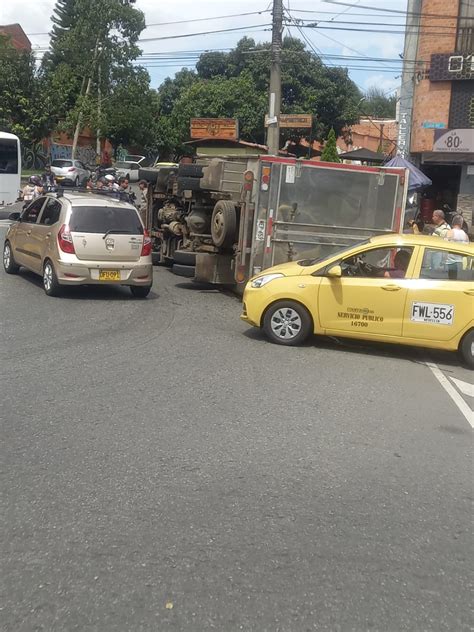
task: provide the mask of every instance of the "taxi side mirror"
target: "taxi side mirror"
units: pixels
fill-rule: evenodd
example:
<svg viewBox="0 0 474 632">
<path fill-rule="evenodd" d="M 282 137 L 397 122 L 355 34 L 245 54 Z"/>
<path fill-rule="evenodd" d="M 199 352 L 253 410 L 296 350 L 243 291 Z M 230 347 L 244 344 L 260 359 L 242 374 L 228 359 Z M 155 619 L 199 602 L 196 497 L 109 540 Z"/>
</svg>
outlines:
<svg viewBox="0 0 474 632">
<path fill-rule="evenodd" d="M 331 278 L 338 278 L 342 277 L 342 269 L 340 265 L 335 265 L 331 267 L 330 267 L 326 273 L 327 276 Z"/>
<path fill-rule="evenodd" d="M 14 212 L 9 214 L 8 219 L 11 221 L 20 221 L 21 219 L 21 214 L 18 212 Z"/>
</svg>

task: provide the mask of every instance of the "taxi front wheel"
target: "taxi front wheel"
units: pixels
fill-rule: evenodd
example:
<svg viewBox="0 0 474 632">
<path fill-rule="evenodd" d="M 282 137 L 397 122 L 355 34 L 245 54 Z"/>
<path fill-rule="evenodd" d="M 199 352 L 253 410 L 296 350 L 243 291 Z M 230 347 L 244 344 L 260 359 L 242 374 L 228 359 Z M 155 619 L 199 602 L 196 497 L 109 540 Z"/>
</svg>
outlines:
<svg viewBox="0 0 474 632">
<path fill-rule="evenodd" d="M 460 354 L 462 358 L 469 368 L 474 369 L 474 330 L 471 330 L 464 336 L 460 344 L 459 349 Z"/>
<path fill-rule="evenodd" d="M 305 307 L 298 303 L 293 301 L 280 301 L 270 306 L 266 312 L 263 321 L 263 329 L 268 338 L 273 342 L 284 345 L 290 345 L 292 346 L 300 344 L 309 336 L 312 330 L 312 319 Z"/>
</svg>

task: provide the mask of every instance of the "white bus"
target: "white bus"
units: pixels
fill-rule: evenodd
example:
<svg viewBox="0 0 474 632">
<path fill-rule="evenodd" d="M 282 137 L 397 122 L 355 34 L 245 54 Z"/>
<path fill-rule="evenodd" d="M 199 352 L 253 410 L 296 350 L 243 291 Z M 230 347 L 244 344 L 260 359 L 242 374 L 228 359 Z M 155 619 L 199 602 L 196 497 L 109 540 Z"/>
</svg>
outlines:
<svg viewBox="0 0 474 632">
<path fill-rule="evenodd" d="M 20 141 L 18 137 L 12 134 L 4 132 L 0 132 L 0 207 L 14 202 L 18 199 L 18 194 L 21 184 L 21 156 Z"/>
</svg>

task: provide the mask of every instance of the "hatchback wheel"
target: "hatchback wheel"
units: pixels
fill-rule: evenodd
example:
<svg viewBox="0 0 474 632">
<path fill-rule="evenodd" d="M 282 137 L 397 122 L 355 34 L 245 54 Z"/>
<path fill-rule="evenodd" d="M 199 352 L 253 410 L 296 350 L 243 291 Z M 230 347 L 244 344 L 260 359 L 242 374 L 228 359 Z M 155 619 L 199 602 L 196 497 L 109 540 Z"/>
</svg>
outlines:
<svg viewBox="0 0 474 632">
<path fill-rule="evenodd" d="M 460 354 L 462 358 L 469 368 L 474 369 L 474 330 L 471 330 L 464 336 L 460 344 L 459 349 Z"/>
<path fill-rule="evenodd" d="M 59 296 L 61 292 L 61 287 L 58 282 L 57 277 L 52 264 L 48 259 L 44 264 L 43 273 L 43 285 L 45 292 L 49 296 Z"/>
<path fill-rule="evenodd" d="M 20 267 L 15 263 L 10 243 L 7 240 L 4 245 L 3 258 L 3 263 L 6 274 L 14 274 L 18 273 Z"/>
<path fill-rule="evenodd" d="M 279 301 L 270 307 L 265 314 L 263 324 L 263 328 L 265 333 L 270 340 L 279 344 L 291 346 L 301 344 L 308 337 L 312 330 L 312 320 L 307 310 L 301 305 L 292 301 Z"/>
<path fill-rule="evenodd" d="M 74 185 L 77 189 L 79 186 L 79 177 L 77 176 L 74 181 Z"/>
<path fill-rule="evenodd" d="M 146 298 L 151 290 L 151 286 L 130 286 L 130 290 L 134 298 Z"/>
</svg>

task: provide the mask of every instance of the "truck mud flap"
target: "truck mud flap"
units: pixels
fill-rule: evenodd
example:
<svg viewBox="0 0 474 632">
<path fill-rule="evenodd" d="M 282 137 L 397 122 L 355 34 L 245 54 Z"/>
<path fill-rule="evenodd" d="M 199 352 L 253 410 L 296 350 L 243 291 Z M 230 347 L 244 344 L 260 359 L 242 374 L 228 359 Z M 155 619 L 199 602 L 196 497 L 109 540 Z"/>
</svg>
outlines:
<svg viewBox="0 0 474 632">
<path fill-rule="evenodd" d="M 177 275 L 182 277 L 193 278 L 195 277 L 195 267 L 193 266 L 178 264 L 174 264 L 172 267 L 172 272 Z"/>
</svg>

